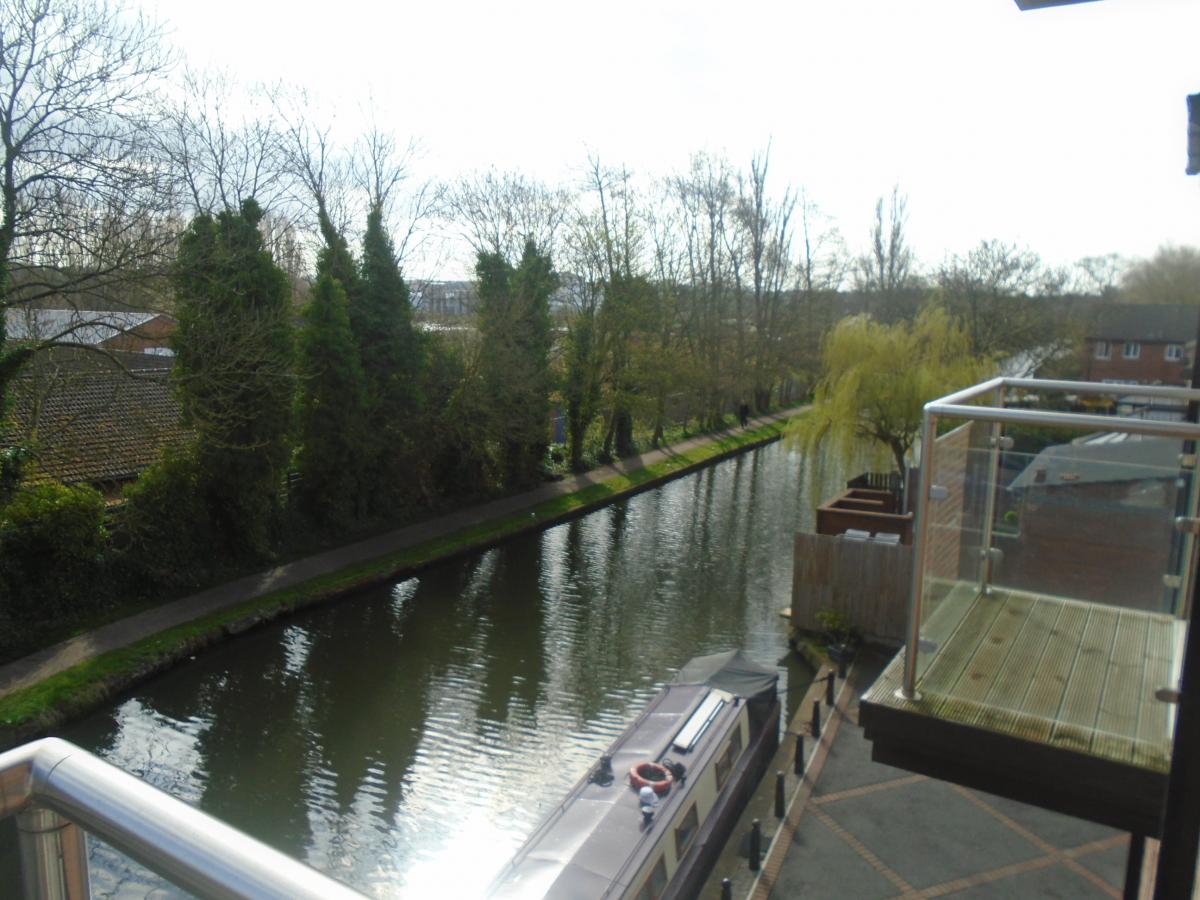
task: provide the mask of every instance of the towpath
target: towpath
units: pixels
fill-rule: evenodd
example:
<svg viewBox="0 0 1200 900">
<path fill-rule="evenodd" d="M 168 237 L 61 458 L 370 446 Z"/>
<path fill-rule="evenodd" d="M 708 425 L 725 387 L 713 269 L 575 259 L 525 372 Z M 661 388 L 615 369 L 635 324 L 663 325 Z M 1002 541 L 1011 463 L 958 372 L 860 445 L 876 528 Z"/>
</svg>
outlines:
<svg viewBox="0 0 1200 900">
<path fill-rule="evenodd" d="M 671 446 L 627 458 L 557 482 L 549 482 L 531 490 L 453 512 L 297 560 L 214 587 L 97 628 L 0 667 L 0 697 L 29 686 L 107 652 L 130 645 L 161 632 L 279 590 L 287 588 L 442 537 L 537 506 L 544 501 L 575 492 L 619 475 L 625 475 L 716 441 L 741 429 L 732 429 L 682 441 Z M 798 407 L 750 420 L 748 430 L 783 420 L 801 412 L 805 407 Z"/>
</svg>

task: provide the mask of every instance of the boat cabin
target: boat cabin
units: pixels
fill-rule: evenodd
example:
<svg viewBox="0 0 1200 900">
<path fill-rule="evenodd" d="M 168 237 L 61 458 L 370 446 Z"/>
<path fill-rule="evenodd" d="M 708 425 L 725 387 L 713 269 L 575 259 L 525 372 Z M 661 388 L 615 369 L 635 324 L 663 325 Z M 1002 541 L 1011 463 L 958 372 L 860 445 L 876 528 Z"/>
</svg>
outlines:
<svg viewBox="0 0 1200 900">
<path fill-rule="evenodd" d="M 748 661 L 738 653 L 724 653 L 692 660 L 680 674 L 680 682 L 666 686 L 608 750 L 602 760 L 574 786 L 561 803 L 534 832 L 493 884 L 491 898 L 636 898 L 640 900 L 695 896 L 778 744 L 777 673 Z M 650 762 L 671 774 L 668 788 L 655 779 L 648 782 L 659 801 L 645 810 L 639 796 L 640 781 L 630 773 Z"/>
</svg>

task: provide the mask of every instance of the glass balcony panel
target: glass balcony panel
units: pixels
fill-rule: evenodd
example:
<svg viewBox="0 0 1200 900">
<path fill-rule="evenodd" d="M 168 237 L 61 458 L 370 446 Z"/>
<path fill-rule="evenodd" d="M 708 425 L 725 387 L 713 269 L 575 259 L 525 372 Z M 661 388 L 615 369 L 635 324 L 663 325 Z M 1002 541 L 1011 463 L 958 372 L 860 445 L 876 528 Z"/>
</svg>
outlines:
<svg viewBox="0 0 1200 900">
<path fill-rule="evenodd" d="M 1123 433 L 1115 416 L 1112 432 L 1014 429 L 1016 440 L 1000 440 L 1004 430 L 992 422 L 941 420 L 938 438 L 929 455 L 930 496 L 925 531 L 923 585 L 915 686 L 923 699 L 961 721 L 1157 770 L 1168 766 L 1174 707 L 1154 698 L 1157 690 L 1177 682 L 1185 632 L 1184 588 L 1193 538 L 1176 528 L 1176 518 L 1191 515 L 1190 468 L 1182 465 L 1186 445 L 1179 439 Z"/>
</svg>

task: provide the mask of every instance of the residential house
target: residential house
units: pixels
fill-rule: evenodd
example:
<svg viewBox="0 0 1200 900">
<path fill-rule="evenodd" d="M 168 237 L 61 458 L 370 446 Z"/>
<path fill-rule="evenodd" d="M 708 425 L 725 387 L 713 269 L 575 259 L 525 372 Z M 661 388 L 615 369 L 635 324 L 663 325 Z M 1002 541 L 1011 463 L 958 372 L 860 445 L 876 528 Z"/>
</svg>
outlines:
<svg viewBox="0 0 1200 900">
<path fill-rule="evenodd" d="M 1189 383 L 1200 311 L 1200 307 L 1182 304 L 1165 305 L 1098 303 L 1088 326 L 1085 344 L 1084 379 L 1090 381 L 1123 384 L 1159 384 L 1184 386 Z"/>
<path fill-rule="evenodd" d="M 170 355 L 169 338 L 178 323 L 171 315 L 147 311 L 62 309 L 26 307 L 14 307 L 4 310 L 7 339 L 14 342 L 47 341 L 100 347 L 104 349 Z"/>
<path fill-rule="evenodd" d="M 12 407 L 0 433 L 0 450 L 16 445 L 30 446 L 36 456 L 28 477 L 33 483 L 52 480 L 70 484 L 88 484 L 100 490 L 110 502 L 120 499 L 122 488 L 158 459 L 165 448 L 183 443 L 191 433 L 182 425 L 180 407 L 169 380 L 173 359 L 159 355 L 118 351 L 109 356 L 81 349 L 59 348 L 38 355 L 11 384 Z"/>
</svg>

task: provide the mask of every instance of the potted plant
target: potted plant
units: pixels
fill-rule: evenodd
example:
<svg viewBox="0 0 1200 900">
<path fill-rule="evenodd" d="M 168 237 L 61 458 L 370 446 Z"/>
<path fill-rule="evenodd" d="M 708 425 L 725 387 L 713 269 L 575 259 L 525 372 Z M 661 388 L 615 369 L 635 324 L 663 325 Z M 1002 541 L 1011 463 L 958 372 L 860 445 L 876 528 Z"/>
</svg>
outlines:
<svg viewBox="0 0 1200 900">
<path fill-rule="evenodd" d="M 831 608 L 821 610 L 816 615 L 816 619 L 824 634 L 827 654 L 835 662 L 845 662 L 853 657 L 861 638 L 859 631 L 844 612 Z"/>
</svg>

